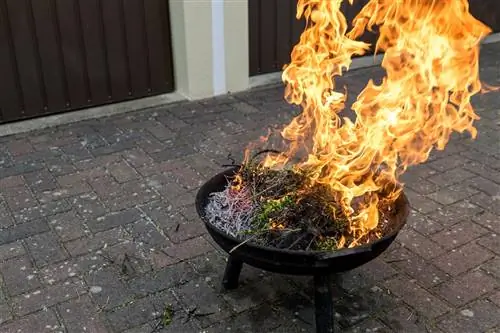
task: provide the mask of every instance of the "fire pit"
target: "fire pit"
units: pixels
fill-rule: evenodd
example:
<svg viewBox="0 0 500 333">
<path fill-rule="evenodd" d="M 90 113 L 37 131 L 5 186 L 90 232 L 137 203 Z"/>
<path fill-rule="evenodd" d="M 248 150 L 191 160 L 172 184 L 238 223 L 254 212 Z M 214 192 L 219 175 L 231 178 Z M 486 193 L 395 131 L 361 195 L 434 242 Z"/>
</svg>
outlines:
<svg viewBox="0 0 500 333">
<path fill-rule="evenodd" d="M 391 222 L 393 227 L 390 233 L 373 242 L 351 248 L 347 248 L 331 252 L 321 251 L 307 251 L 287 250 L 256 245 L 250 242 L 245 243 L 215 228 L 205 217 L 205 209 L 209 201 L 209 197 L 211 193 L 223 191 L 231 178 L 237 173 L 238 168 L 232 168 L 216 175 L 203 185 L 197 193 L 196 202 L 196 208 L 210 235 L 221 248 L 229 254 L 228 260 L 222 283 L 225 289 L 234 289 L 238 287 L 238 281 L 243 263 L 265 270 L 284 274 L 314 276 L 315 300 L 316 332 L 321 333 L 333 332 L 334 316 L 330 274 L 351 270 L 372 260 L 381 254 L 394 240 L 406 221 L 409 212 L 408 203 L 405 195 L 401 194 L 395 203 L 396 214 Z"/>
<path fill-rule="evenodd" d="M 222 284 L 228 289 L 236 288 L 243 263 L 269 271 L 288 274 L 313 276 L 315 288 L 316 328 L 318 333 L 333 332 L 333 311 L 330 274 L 355 268 L 376 258 L 391 244 L 405 223 L 409 210 L 400 176 L 411 166 L 424 163 L 433 149 L 444 149 L 453 132 L 468 132 L 475 138 L 474 120 L 478 119 L 470 102 L 473 95 L 481 91 L 478 67 L 479 42 L 492 30 L 471 16 L 466 1 L 413 1 L 369 0 L 349 25 L 343 13 L 342 1 L 297 0 L 297 18 L 306 18 L 306 26 L 292 52 L 290 63 L 284 67 L 282 78 L 285 85 L 285 99 L 291 104 L 299 105 L 302 111 L 279 132 L 279 145 L 265 137 L 258 143 L 260 152 L 270 153 L 257 162 L 246 153 L 240 169 L 232 168 L 213 177 L 198 192 L 196 202 L 197 210 L 214 240 L 230 255 Z M 340 115 L 347 108 L 347 93 L 335 85 L 335 79 L 349 69 L 353 57 L 374 49 L 385 54 L 381 65 L 387 73 L 379 84 L 370 80 L 350 108 L 355 114 L 354 119 Z M 379 35 L 376 46 L 358 41 L 365 31 L 370 31 L 378 27 Z"/>
</svg>

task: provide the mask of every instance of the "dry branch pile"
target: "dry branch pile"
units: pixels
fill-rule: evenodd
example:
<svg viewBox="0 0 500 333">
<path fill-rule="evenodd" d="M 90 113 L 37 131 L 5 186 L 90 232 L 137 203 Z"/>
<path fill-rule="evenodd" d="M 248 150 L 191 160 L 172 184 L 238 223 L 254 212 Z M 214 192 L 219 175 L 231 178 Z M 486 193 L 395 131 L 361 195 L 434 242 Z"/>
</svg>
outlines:
<svg viewBox="0 0 500 333">
<path fill-rule="evenodd" d="M 342 247 L 341 239 L 349 240 L 349 220 L 346 216 L 338 200 L 339 196 L 327 186 L 319 184 L 310 184 L 309 177 L 305 172 L 294 169 L 273 170 L 262 166 L 257 163 L 248 163 L 242 166 L 235 178 L 228 180 L 228 184 L 224 191 L 212 193 L 206 209 L 206 217 L 209 222 L 220 230 L 238 239 L 265 246 L 291 250 L 322 251 L 331 251 Z M 387 231 L 388 212 L 381 212 L 381 220 L 377 229 L 367 235 L 367 241 L 378 237 Z"/>
</svg>

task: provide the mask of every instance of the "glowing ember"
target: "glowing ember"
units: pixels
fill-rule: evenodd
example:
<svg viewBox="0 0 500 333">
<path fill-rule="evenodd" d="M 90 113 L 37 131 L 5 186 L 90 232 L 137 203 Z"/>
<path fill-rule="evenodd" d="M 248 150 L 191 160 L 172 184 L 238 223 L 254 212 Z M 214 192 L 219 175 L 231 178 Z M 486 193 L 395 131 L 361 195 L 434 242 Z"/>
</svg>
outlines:
<svg viewBox="0 0 500 333">
<path fill-rule="evenodd" d="M 303 110 L 281 133 L 287 144 L 287 150 L 281 154 L 267 155 L 260 166 L 276 170 L 291 169 L 309 176 L 309 187 L 319 184 L 326 186 L 339 195 L 338 201 L 348 222 L 347 238 L 342 236 L 337 246 L 352 247 L 371 240 L 366 236 L 376 230 L 381 220 L 380 213 L 383 206 L 388 211 L 402 189 L 398 178 L 409 166 L 427 161 L 432 148 L 443 150 L 453 132 L 469 132 L 473 138 L 477 135 L 472 122 L 478 118 L 470 103 L 471 96 L 481 91 L 481 84 L 478 77 L 479 43 L 491 30 L 471 15 L 466 0 L 370 0 L 353 21 L 353 29 L 349 32 L 346 19 L 340 9 L 342 0 L 298 0 L 297 17 L 305 16 L 307 25 L 291 55 L 291 63 L 284 69 L 283 80 L 286 85 L 285 97 L 289 103 L 300 105 Z M 384 52 L 382 66 L 387 73 L 380 85 L 370 81 L 358 97 L 352 108 L 356 114 L 356 120 L 342 119 L 337 114 L 345 108 L 346 93 L 336 91 L 334 79 L 348 69 L 353 55 L 363 55 L 371 46 L 355 39 L 378 25 L 380 34 L 374 50 Z M 300 151 L 306 149 L 306 157 L 294 163 Z M 241 188 L 242 184 L 240 176 L 232 188 Z"/>
</svg>

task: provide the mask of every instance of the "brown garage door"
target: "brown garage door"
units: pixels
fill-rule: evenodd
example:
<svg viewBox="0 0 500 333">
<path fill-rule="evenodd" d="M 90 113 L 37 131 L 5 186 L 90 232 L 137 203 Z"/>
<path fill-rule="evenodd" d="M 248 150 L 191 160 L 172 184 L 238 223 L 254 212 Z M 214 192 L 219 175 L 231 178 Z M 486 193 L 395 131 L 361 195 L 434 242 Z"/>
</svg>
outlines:
<svg viewBox="0 0 500 333">
<path fill-rule="evenodd" d="M 2 76 L 0 82 L 0 123 L 61 112 L 173 91 L 173 86 L 168 1 L 162 0 L 0 0 L 0 72 Z"/>
<path fill-rule="evenodd" d="M 304 21 L 297 21 L 295 17 L 297 0 L 249 0 L 249 6 L 250 72 L 250 76 L 279 71 L 290 61 L 290 54 L 293 47 L 298 41 L 304 26 Z M 474 16 L 493 28 L 496 32 L 500 32 L 500 0 L 470 0 L 470 10 Z M 342 9 L 350 23 L 368 0 L 356 0 L 352 6 L 345 0 Z M 374 44 L 377 38 L 376 34 L 367 33 L 360 39 Z"/>
<path fill-rule="evenodd" d="M 491 28 L 492 28 L 494 32 L 500 32 L 500 0 L 469 0 L 470 10 L 473 16 L 480 20 Z"/>
<path fill-rule="evenodd" d="M 290 61 L 290 54 L 293 47 L 298 41 L 305 25 L 305 20 L 298 21 L 295 17 L 297 0 L 249 0 L 249 36 L 250 44 L 249 48 L 250 52 L 249 56 L 250 60 L 250 76 L 279 71 Z M 354 17 L 368 0 L 357 0 L 351 7 L 346 0 L 342 6 L 343 11 L 350 23 Z M 369 42 L 375 41 L 375 35 L 371 34 L 367 34 L 361 38 Z"/>
</svg>

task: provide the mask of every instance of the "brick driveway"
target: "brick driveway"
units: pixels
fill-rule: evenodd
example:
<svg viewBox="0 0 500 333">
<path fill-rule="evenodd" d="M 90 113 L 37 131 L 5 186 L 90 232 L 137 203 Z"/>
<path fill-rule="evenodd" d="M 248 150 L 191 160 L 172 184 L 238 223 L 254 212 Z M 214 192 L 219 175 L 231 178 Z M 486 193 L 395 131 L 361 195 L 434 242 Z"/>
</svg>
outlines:
<svg viewBox="0 0 500 333">
<path fill-rule="evenodd" d="M 307 279 L 268 274 L 245 266 L 242 274 L 242 286 L 237 291 L 221 292 L 220 285 L 225 256 L 211 243 L 193 208 L 195 192 L 199 184 L 218 171 L 229 153 L 239 157 L 246 143 L 257 138 L 269 124 L 284 124 L 296 111 L 282 101 L 283 90 L 280 85 L 205 101 L 184 103 L 9 137 L 0 138 L 0 332 L 114 332 L 187 332 L 312 332 L 311 284 Z M 451 333 L 500 332 L 500 92 L 476 97 L 475 104 L 482 120 L 477 123 L 480 137 L 475 141 L 456 135 L 445 151 L 434 154 L 428 163 L 413 169 L 404 177 L 413 208 L 411 219 L 395 245 L 380 258 L 358 269 L 337 277 L 335 286 L 336 316 L 343 332 L 447 332 Z M 484 81 L 498 85 L 500 44 L 483 46 L 481 67 Z M 343 80 L 352 92 L 359 90 L 370 77 L 380 75 L 378 69 L 356 70 Z"/>
</svg>

